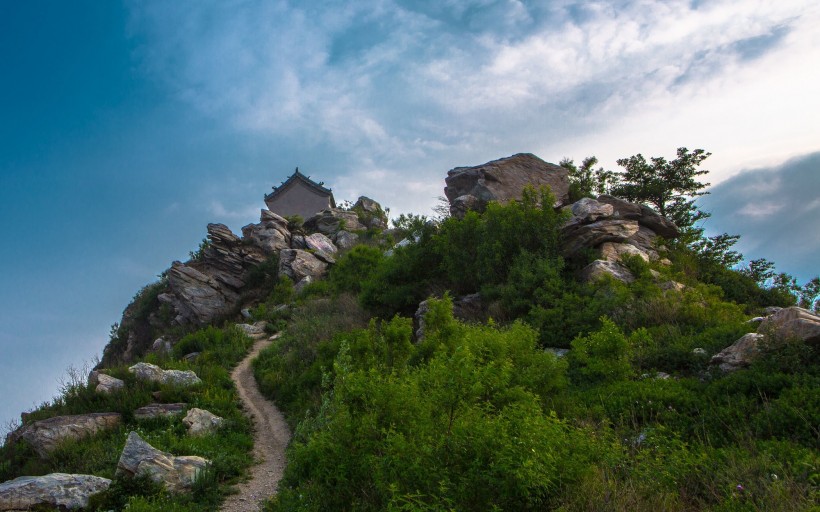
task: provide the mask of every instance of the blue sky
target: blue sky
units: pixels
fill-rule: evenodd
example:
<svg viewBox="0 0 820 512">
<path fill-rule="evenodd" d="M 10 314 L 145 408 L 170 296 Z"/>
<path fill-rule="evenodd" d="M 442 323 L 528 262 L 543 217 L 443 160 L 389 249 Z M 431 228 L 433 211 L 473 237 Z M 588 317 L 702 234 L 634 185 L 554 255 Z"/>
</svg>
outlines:
<svg viewBox="0 0 820 512">
<path fill-rule="evenodd" d="M 813 64 L 820 61 L 820 10 L 814 1 L 763 1 L 663 2 L 659 1 L 541 2 L 494 0 L 415 2 L 406 0 L 320 1 L 154 1 L 33 1 L 0 3 L 0 212 L 5 233 L 0 249 L 0 422 L 54 395 L 67 365 L 80 366 L 102 352 L 111 325 L 138 289 L 198 245 L 208 222 L 224 222 L 235 230 L 257 219 L 263 195 L 297 167 L 332 186 L 339 200 L 369 195 L 397 212 L 428 213 L 442 191 L 446 170 L 527 151 L 551 161 L 597 155 L 605 167 L 614 168 L 616 159 L 637 153 L 671 157 L 678 146 L 706 149 L 714 154 L 706 163 L 714 193 L 704 201 L 715 214 L 706 229 L 742 234 L 742 249 L 750 258 L 767 257 L 804 281 L 817 273 L 820 155 L 820 75 Z"/>
</svg>

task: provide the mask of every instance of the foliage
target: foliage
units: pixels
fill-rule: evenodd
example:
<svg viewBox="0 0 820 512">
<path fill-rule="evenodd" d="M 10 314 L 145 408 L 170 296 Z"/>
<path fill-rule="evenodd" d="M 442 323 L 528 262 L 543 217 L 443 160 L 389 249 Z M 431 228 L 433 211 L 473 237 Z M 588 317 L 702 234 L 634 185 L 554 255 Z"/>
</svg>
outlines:
<svg viewBox="0 0 820 512">
<path fill-rule="evenodd" d="M 190 261 L 195 262 L 201 262 L 204 258 L 205 252 L 211 245 L 211 241 L 204 237 L 200 243 L 197 249 L 189 252 Z"/>
<path fill-rule="evenodd" d="M 570 183 L 569 194 L 569 198 L 570 202 L 575 202 L 584 197 L 594 197 L 598 195 L 611 193 L 612 188 L 618 183 L 618 175 L 614 172 L 605 170 L 601 167 L 594 169 L 594 166 L 599 162 L 596 157 L 592 156 L 584 159 L 579 167 L 575 165 L 573 160 L 565 158 L 558 164 L 569 171 L 569 179 Z"/>
<path fill-rule="evenodd" d="M 619 182 L 612 190 L 613 194 L 633 202 L 646 203 L 652 206 L 663 216 L 670 218 L 679 228 L 692 228 L 696 221 L 706 218 L 708 214 L 698 211 L 693 198 L 706 194 L 701 191 L 710 184 L 699 182 L 696 178 L 709 172 L 698 168 L 702 162 L 712 154 L 699 149 L 690 152 L 686 147 L 679 147 L 677 151 L 677 158 L 668 162 L 664 157 L 652 157 L 649 162 L 640 154 L 618 160 L 617 164 L 626 169 L 618 175 Z"/>
<path fill-rule="evenodd" d="M 382 251 L 377 248 L 363 245 L 357 245 L 338 259 L 336 264 L 331 268 L 329 278 L 334 289 L 338 292 L 348 292 L 357 293 L 361 292 L 363 284 L 379 265 L 384 257 Z"/>
</svg>

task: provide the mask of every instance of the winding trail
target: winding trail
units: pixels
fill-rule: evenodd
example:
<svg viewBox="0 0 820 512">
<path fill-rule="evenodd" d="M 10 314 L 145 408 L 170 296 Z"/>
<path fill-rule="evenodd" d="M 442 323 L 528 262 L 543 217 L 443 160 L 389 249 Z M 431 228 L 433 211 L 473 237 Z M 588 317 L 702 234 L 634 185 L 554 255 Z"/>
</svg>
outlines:
<svg viewBox="0 0 820 512">
<path fill-rule="evenodd" d="M 270 345 L 272 341 L 265 337 L 257 340 L 248 355 L 236 366 L 231 375 L 246 411 L 251 417 L 255 427 L 253 452 L 257 465 L 251 467 L 251 479 L 236 486 L 239 493 L 228 497 L 221 508 L 221 512 L 257 512 L 265 500 L 276 493 L 278 483 L 282 477 L 286 462 L 285 450 L 290 439 L 291 433 L 282 413 L 260 393 L 254 378 L 251 362 L 262 350 Z"/>
</svg>

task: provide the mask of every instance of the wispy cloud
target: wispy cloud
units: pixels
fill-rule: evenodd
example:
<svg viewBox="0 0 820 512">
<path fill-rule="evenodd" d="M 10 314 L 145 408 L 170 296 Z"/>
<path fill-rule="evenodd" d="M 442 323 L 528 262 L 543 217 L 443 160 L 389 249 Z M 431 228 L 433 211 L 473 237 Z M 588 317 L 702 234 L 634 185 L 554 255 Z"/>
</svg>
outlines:
<svg viewBox="0 0 820 512">
<path fill-rule="evenodd" d="M 709 161 L 716 183 L 744 167 L 768 164 L 817 149 L 820 129 L 813 120 L 820 114 L 820 76 L 806 63 L 820 61 L 820 15 L 814 1 L 798 0 L 784 2 L 725 0 L 696 5 L 688 1 L 532 2 L 508 0 L 448 1 L 422 4 L 400 0 L 372 0 L 353 3 L 313 2 L 309 4 L 259 2 L 133 3 L 132 32 L 145 42 L 140 58 L 145 70 L 195 108 L 252 136 L 269 137 L 310 149 L 331 150 L 345 158 L 336 162 L 342 175 L 380 170 L 396 181 L 421 175 L 439 180 L 450 166 L 475 163 L 520 151 L 533 151 L 549 159 L 597 154 L 605 165 L 614 166 L 614 159 L 635 153 L 667 154 L 679 145 L 707 148 L 716 155 Z"/>
</svg>

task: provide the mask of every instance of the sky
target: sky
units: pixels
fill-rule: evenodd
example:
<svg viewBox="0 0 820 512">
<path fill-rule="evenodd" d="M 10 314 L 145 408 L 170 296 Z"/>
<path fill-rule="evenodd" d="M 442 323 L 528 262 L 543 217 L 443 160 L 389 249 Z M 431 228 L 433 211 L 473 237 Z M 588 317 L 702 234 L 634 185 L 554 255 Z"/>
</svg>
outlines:
<svg viewBox="0 0 820 512">
<path fill-rule="evenodd" d="M 701 202 L 714 215 L 705 226 L 708 233 L 741 234 L 739 248 L 748 259 L 765 257 L 803 282 L 818 274 L 820 198 L 820 6 L 813 0 L 617 1 L 592 2 L 495 0 L 219 1 L 0 1 L 0 217 L 5 234 L 0 251 L 0 426 L 56 394 L 70 367 L 93 365 L 130 298 L 176 260 L 184 260 L 205 235 L 207 222 L 223 222 L 235 231 L 258 218 L 263 196 L 296 168 L 333 188 L 337 200 L 371 196 L 392 211 L 429 214 L 443 188 L 447 170 L 529 151 L 550 162 L 596 155 L 603 166 L 617 171 L 616 159 L 636 154 L 674 158 L 676 147 L 703 148 L 713 154 L 705 163 L 712 193 Z"/>
</svg>

